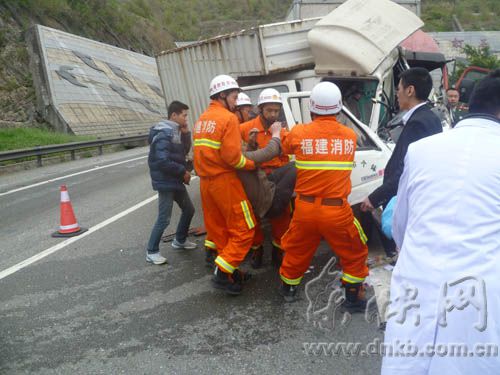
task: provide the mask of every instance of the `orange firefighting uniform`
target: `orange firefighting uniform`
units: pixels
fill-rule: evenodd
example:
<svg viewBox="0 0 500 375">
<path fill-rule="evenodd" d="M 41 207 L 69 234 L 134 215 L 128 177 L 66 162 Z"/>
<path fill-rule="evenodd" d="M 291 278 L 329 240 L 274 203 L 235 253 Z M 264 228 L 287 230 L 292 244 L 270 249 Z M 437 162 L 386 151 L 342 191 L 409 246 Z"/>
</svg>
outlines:
<svg viewBox="0 0 500 375">
<path fill-rule="evenodd" d="M 256 140 L 260 148 L 265 148 L 272 138 L 271 132 L 265 129 L 262 123 L 261 115 L 240 125 L 241 136 L 245 143 L 249 141 L 250 130 L 254 128 L 258 129 Z M 290 208 L 288 206 L 282 214 L 269 220 L 271 224 L 272 240 L 273 246 L 277 247 L 281 249 L 281 238 L 288 229 L 291 218 Z M 288 155 L 280 155 L 270 160 L 259 165 L 265 172 L 267 174 L 271 173 L 274 169 L 284 166 L 290 161 Z M 258 248 L 264 241 L 264 236 L 259 222 L 257 223 L 255 231 L 255 236 L 253 241 L 252 248 Z M 282 128 L 280 136 L 282 143 L 288 133 L 288 131 Z"/>
<path fill-rule="evenodd" d="M 210 239 L 208 243 L 218 250 L 218 256 L 215 261 L 219 268 L 225 272 L 232 273 L 244 259 L 250 247 L 254 236 L 255 218 L 250 204 L 247 198 L 241 183 L 236 173 L 236 169 L 254 169 L 255 165 L 253 161 L 246 159 L 241 153 L 241 139 L 237 117 L 218 102 L 212 100 L 209 107 L 200 117 L 194 127 L 194 165 L 196 172 L 200 178 L 200 188 L 205 225 Z"/>
<path fill-rule="evenodd" d="M 205 248 L 208 248 L 214 251 L 217 251 L 217 247 L 210 237 L 211 236 L 207 233 L 204 243 Z M 260 229 L 260 227 L 257 220 L 255 230 L 256 228 L 256 233 L 254 237 L 254 242 L 255 240 L 255 238 L 258 236 L 257 229 Z M 240 125 L 245 122 L 239 119 L 241 118 L 237 116 Z M 261 231 L 258 232 L 262 235 L 261 242 L 264 240 L 263 235 Z"/>
<path fill-rule="evenodd" d="M 215 243 L 215 242 L 212 241 L 209 234 L 207 233 L 204 243 L 205 248 L 207 248 L 217 252 L 217 247 Z M 239 118 L 241 117 L 237 116 L 239 124 L 241 124 L 244 122 Z"/>
<path fill-rule="evenodd" d="M 289 229 L 281 240 L 285 254 L 280 271 L 280 277 L 287 284 L 298 285 L 309 266 L 322 237 L 327 241 L 331 248 L 339 257 L 343 271 L 342 282 L 347 283 L 361 283 L 368 274 L 367 262 L 368 250 L 366 243 L 367 239 L 359 223 L 354 217 L 347 198 L 351 191 L 350 175 L 352 170 L 356 145 L 356 136 L 354 131 L 336 121 L 335 116 L 320 116 L 308 125 L 296 125 L 289 134 L 283 144 L 283 152 L 296 155 L 297 180 L 295 189 L 297 196 L 294 215 Z"/>
</svg>

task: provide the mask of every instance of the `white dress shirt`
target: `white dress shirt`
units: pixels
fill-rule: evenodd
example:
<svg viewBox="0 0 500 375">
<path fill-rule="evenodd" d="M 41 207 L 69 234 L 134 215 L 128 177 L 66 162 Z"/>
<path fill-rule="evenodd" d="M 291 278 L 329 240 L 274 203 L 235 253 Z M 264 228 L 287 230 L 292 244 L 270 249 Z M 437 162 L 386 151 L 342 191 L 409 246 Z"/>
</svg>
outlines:
<svg viewBox="0 0 500 375">
<path fill-rule="evenodd" d="M 423 102 L 415 106 L 406 112 L 402 118 L 402 120 L 404 124 L 405 125 L 416 110 L 426 104 L 426 102 Z"/>
<path fill-rule="evenodd" d="M 388 309 L 396 314 L 388 319 L 384 345 L 410 342 L 420 351 L 416 356 L 404 355 L 399 357 L 388 355 L 383 358 L 382 375 L 415 375 L 433 374 L 440 375 L 500 374 L 500 266 L 500 123 L 488 119 L 469 118 L 459 122 L 453 130 L 425 138 L 410 145 L 405 160 L 405 167 L 399 183 L 398 196 L 393 219 L 393 234 L 395 242 L 401 250 L 391 281 L 391 303 Z M 480 356 L 482 348 L 488 350 L 488 344 L 496 345 L 497 356 Z M 458 356 L 456 350 L 463 350 L 464 345 L 472 356 Z M 432 349 L 440 350 L 440 354 L 447 350 L 447 355 L 430 355 Z M 461 345 L 453 349 L 450 344 Z M 427 350 L 429 354 L 419 354 Z"/>
</svg>

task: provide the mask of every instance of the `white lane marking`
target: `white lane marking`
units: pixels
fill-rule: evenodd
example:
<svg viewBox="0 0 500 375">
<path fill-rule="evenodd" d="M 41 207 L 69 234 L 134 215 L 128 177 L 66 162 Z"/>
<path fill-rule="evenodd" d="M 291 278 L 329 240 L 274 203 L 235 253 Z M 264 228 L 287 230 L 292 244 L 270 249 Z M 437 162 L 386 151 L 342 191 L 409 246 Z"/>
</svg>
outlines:
<svg viewBox="0 0 500 375">
<path fill-rule="evenodd" d="M 100 223 L 92 227 L 86 232 L 76 237 L 72 237 L 25 260 L 0 272 L 0 280 L 32 264 L 52 254 L 77 241 L 99 230 L 112 223 L 144 206 L 158 198 L 157 193 L 155 195 L 123 211 L 112 217 L 107 219 Z"/>
<path fill-rule="evenodd" d="M 131 159 L 102 166 L 97 166 L 93 168 L 86 170 L 67 175 L 55 178 L 29 185 L 14 189 L 6 192 L 0 193 L 0 197 L 13 193 L 21 191 L 34 187 L 46 184 L 57 181 L 63 179 L 87 173 L 114 166 L 145 158 L 149 156 L 145 155 L 143 156 Z"/>
</svg>

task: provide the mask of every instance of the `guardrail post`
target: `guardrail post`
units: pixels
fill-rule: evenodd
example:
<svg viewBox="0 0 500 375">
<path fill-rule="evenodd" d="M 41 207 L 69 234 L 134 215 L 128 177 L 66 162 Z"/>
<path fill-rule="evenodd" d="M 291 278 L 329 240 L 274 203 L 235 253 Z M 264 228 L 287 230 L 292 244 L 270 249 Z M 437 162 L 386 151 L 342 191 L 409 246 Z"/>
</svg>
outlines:
<svg viewBox="0 0 500 375">
<path fill-rule="evenodd" d="M 75 160 L 76 159 L 75 154 L 75 150 L 72 150 L 70 151 L 71 155 L 71 160 Z"/>
<path fill-rule="evenodd" d="M 103 146 L 101 145 L 102 146 L 98 146 L 98 151 L 99 155 L 103 155 Z"/>
<path fill-rule="evenodd" d="M 37 157 L 37 167 L 42 167 L 42 157 L 41 148 L 40 146 L 36 146 L 35 148 L 37 151 L 38 152 Z"/>
</svg>

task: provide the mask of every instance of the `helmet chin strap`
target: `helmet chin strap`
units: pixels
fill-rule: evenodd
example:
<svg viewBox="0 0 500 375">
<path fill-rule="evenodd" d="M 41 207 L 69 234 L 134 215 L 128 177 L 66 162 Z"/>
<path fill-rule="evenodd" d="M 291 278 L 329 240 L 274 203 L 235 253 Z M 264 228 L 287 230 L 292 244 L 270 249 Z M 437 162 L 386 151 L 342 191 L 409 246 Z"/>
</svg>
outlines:
<svg viewBox="0 0 500 375">
<path fill-rule="evenodd" d="M 232 108 L 229 106 L 228 100 L 227 102 L 227 97 L 224 98 L 227 109 L 231 112 L 234 112 L 234 109 L 230 109 Z"/>
<path fill-rule="evenodd" d="M 227 100 L 227 93 L 223 98 L 221 97 L 224 101 L 226 109 L 227 109 L 232 112 L 234 112 L 234 110 L 231 110 L 231 109 Z"/>
<path fill-rule="evenodd" d="M 242 110 L 241 112 L 241 108 L 237 107 L 236 108 L 236 109 L 234 113 L 239 117 L 240 122 L 242 122 L 244 120 Z"/>
<path fill-rule="evenodd" d="M 271 121 L 265 118 L 262 114 L 262 112 L 260 115 L 262 123 L 264 124 L 266 128 L 268 128 L 276 121 Z"/>
<path fill-rule="evenodd" d="M 223 99 L 227 110 L 228 110 L 233 113 L 236 113 L 238 110 L 239 109 L 235 106 L 232 110 L 229 104 L 227 99 L 228 95 L 228 93 L 226 93 Z"/>
</svg>

